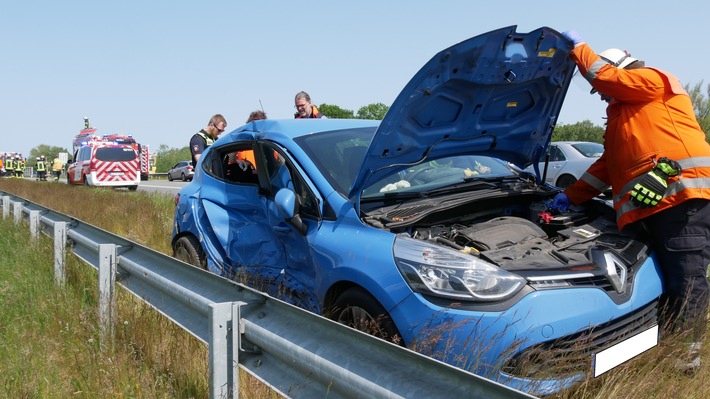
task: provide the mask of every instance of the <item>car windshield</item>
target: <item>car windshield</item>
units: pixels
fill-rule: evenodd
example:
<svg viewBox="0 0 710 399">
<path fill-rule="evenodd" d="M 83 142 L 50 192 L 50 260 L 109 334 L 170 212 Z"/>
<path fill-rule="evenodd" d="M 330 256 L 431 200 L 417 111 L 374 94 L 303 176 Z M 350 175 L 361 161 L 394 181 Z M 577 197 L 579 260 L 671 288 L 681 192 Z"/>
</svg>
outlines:
<svg viewBox="0 0 710 399">
<path fill-rule="evenodd" d="M 365 156 L 368 147 L 374 135 L 376 127 L 366 127 L 368 128 L 347 129 L 308 135 L 294 139 L 304 150 L 334 188 L 342 194 L 346 197 L 356 178 Z"/>
<path fill-rule="evenodd" d="M 588 142 L 583 143 L 578 143 L 572 144 L 573 148 L 586 157 L 590 158 L 591 157 L 600 157 L 604 151 L 604 148 L 602 144 L 598 143 Z"/>
<path fill-rule="evenodd" d="M 388 192 L 405 193 L 421 193 L 447 186 L 473 180 L 492 179 L 512 176 L 516 174 L 505 162 L 495 158 L 477 155 L 466 155 L 421 162 L 415 165 L 401 165 L 393 166 L 390 174 L 381 180 L 370 183 L 363 191 L 363 198 L 381 196 Z M 375 127 L 333 131 L 305 136 L 295 139 L 319 168 L 327 180 L 342 194 L 346 196 L 350 190 L 362 165 L 370 142 L 375 132 Z"/>
<path fill-rule="evenodd" d="M 363 190 L 362 198 L 374 198 L 385 194 L 404 193 L 415 195 L 440 189 L 445 187 L 467 182 L 480 181 L 488 181 L 517 175 L 508 164 L 496 158 L 478 155 L 463 155 L 422 162 L 418 164 L 400 168 L 398 172 L 378 181 L 371 183 Z"/>
<path fill-rule="evenodd" d="M 135 160 L 136 156 L 135 152 L 132 148 L 126 147 L 101 147 L 96 150 L 95 156 L 97 160 L 111 162 L 115 162 L 130 161 Z"/>
</svg>

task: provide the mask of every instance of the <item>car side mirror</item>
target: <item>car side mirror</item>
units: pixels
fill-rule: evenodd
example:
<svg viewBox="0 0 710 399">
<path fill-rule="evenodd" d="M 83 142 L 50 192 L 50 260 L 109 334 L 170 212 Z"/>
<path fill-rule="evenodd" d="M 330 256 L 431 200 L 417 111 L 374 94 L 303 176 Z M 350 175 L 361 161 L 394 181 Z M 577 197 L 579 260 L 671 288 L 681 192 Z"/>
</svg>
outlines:
<svg viewBox="0 0 710 399">
<path fill-rule="evenodd" d="M 307 231 L 307 227 L 303 222 L 298 213 L 298 201 L 294 192 L 287 188 L 282 188 L 277 193 L 275 197 L 275 204 L 281 215 L 285 218 L 286 222 L 293 226 L 298 232 L 304 235 Z"/>
</svg>

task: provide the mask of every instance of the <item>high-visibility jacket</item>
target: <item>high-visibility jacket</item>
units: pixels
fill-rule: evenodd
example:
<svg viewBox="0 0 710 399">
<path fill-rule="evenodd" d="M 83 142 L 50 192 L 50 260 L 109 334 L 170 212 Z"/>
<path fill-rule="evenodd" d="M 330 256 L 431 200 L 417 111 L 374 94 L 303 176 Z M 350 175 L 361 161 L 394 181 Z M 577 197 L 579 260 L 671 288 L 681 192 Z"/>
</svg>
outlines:
<svg viewBox="0 0 710 399">
<path fill-rule="evenodd" d="M 45 161 L 41 160 L 39 161 L 37 161 L 36 167 L 38 172 L 45 172 L 46 170 L 46 166 Z"/>
<path fill-rule="evenodd" d="M 6 161 L 6 163 L 5 167 L 6 171 L 14 171 L 15 167 L 15 163 L 12 159 L 8 158 Z"/>
<path fill-rule="evenodd" d="M 53 171 L 61 171 L 63 167 L 63 164 L 60 158 L 56 157 L 53 161 L 52 167 Z"/>
<path fill-rule="evenodd" d="M 580 180 L 565 190 L 571 202 L 577 204 L 591 199 L 611 185 L 619 229 L 629 224 L 693 198 L 710 199 L 710 147 L 696 119 L 692 102 L 680 83 L 672 74 L 653 68 L 620 69 L 605 63 L 587 44 L 580 44 L 572 51 L 571 56 L 586 79 L 601 93 L 613 98 L 607 108 L 607 124 L 604 136 L 604 153 L 587 171 Z M 669 179 L 667 193 L 657 206 L 648 208 L 637 208 L 630 200 L 630 191 L 642 176 L 654 167 L 654 162 L 663 156 L 679 162 L 683 169 L 680 175 Z"/>
</svg>

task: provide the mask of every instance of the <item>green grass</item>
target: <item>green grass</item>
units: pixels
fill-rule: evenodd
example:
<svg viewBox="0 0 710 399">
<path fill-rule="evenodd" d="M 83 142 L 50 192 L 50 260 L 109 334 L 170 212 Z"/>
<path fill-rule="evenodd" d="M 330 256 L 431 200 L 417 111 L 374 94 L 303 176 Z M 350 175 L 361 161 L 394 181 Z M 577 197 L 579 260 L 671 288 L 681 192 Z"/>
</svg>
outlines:
<svg viewBox="0 0 710 399">
<path fill-rule="evenodd" d="M 67 286 L 62 290 L 53 285 L 53 243 L 45 236 L 35 244 L 28 245 L 31 241 L 28 227 L 24 221 L 18 228 L 10 218 L 0 221 L 0 289 L 0 398 L 208 398 L 208 363 L 206 346 L 122 290 L 118 290 L 116 338 L 113 348 L 102 351 L 98 344 L 96 271 L 71 256 L 67 257 Z M 167 254 L 172 254 L 169 245 L 174 204 L 171 195 L 71 187 L 61 184 L 43 184 L 13 179 L 0 179 L 0 189 L 77 218 Z M 695 376 L 677 373 L 671 366 L 683 349 L 679 339 L 671 338 L 633 360 L 601 376 L 549 397 L 554 399 L 659 398 L 710 398 L 710 339 L 705 340 L 702 355 L 704 367 Z M 240 398 L 278 398 L 276 394 L 242 372 L 240 378 Z M 426 352 L 427 342 L 420 342 L 420 350 Z"/>
<path fill-rule="evenodd" d="M 10 218 L 0 220 L 0 342 L 0 398 L 209 398 L 208 361 L 207 346 L 122 289 L 117 290 L 115 337 L 113 344 L 100 347 L 100 329 L 98 319 L 97 271 L 71 255 L 67 257 L 66 270 L 67 282 L 64 288 L 55 287 L 53 273 L 53 240 L 43 235 L 35 242 L 31 240 L 29 227 L 25 221 L 18 225 Z M 145 245 L 168 253 L 173 204 L 169 196 L 83 188 L 71 188 L 61 184 L 36 184 L 19 180 L 0 179 L 0 189 L 74 216 L 110 231 L 119 233 Z M 278 398 L 276 394 L 242 371 L 240 375 L 240 398 Z M 129 223 L 124 219 L 128 209 L 139 212 Z"/>
</svg>

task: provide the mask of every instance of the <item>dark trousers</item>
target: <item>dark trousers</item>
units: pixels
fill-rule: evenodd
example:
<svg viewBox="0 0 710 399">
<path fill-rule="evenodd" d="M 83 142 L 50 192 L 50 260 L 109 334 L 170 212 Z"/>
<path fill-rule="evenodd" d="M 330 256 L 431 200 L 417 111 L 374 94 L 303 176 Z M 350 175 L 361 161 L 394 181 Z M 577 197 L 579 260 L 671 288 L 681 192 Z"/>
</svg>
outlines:
<svg viewBox="0 0 710 399">
<path fill-rule="evenodd" d="M 668 322 L 673 326 L 692 333 L 693 341 L 701 341 L 707 328 L 708 302 L 710 298 L 710 285 L 707 278 L 708 268 L 710 264 L 710 200 L 693 199 L 648 217 L 642 221 L 646 231 L 649 235 L 663 274 L 665 282 L 664 294 L 661 300 L 661 307 Z"/>
</svg>

